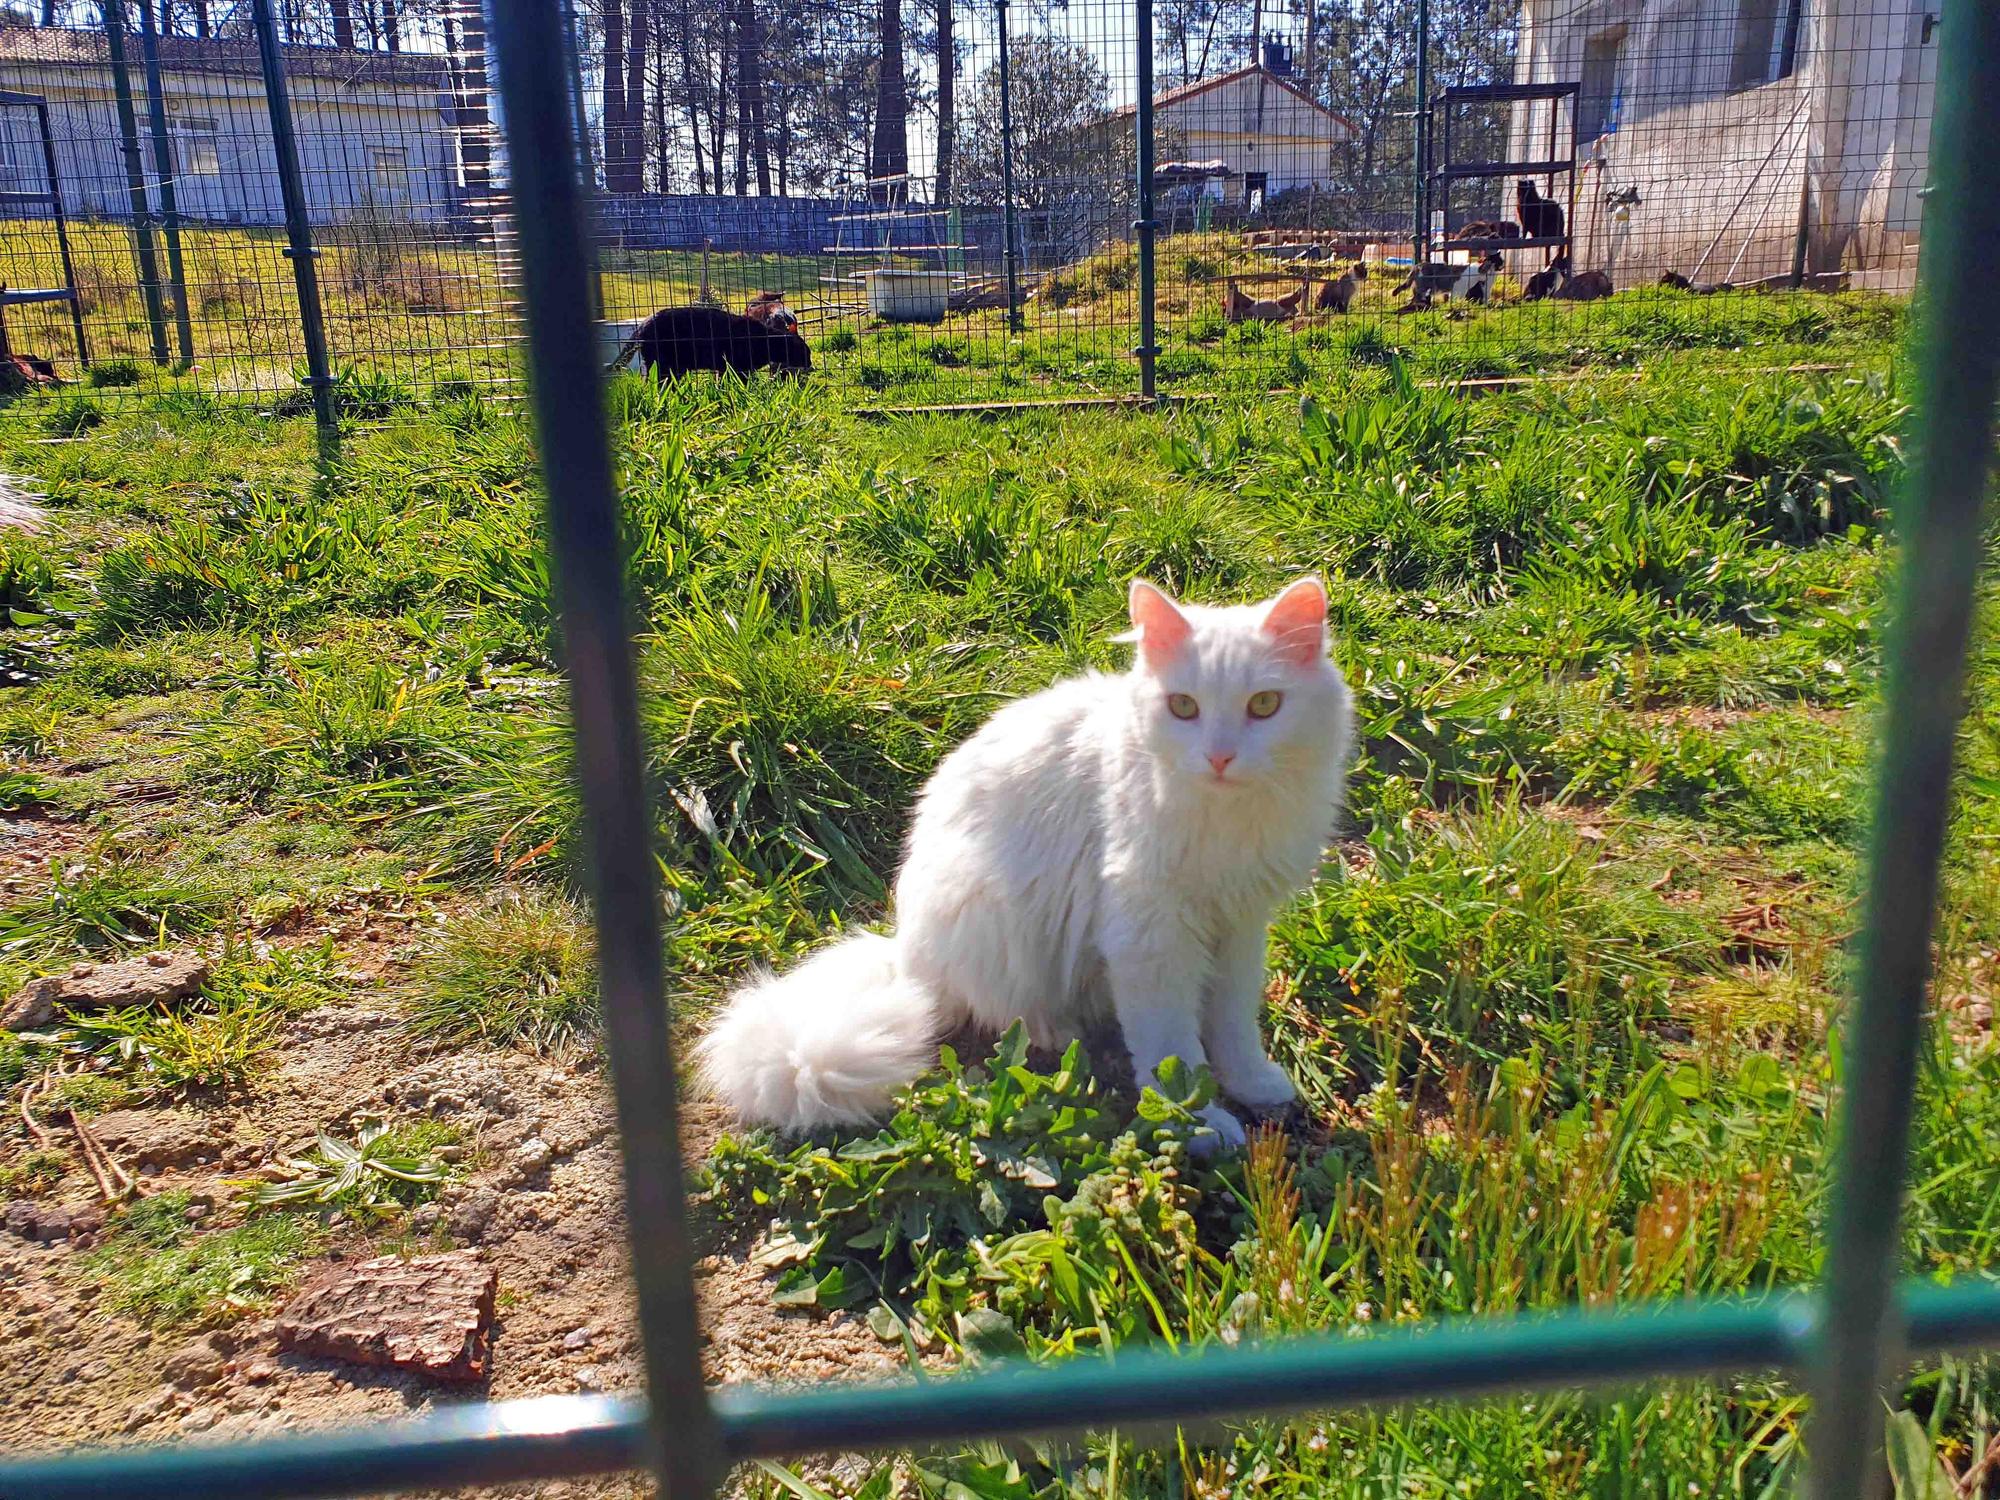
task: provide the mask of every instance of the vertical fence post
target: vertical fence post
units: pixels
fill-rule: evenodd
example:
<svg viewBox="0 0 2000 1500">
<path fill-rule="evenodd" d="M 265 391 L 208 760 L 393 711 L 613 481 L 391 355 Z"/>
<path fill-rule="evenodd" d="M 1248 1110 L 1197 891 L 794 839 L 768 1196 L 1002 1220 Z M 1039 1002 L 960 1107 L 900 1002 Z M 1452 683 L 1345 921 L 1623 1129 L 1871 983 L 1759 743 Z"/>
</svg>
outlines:
<svg viewBox="0 0 2000 1500">
<path fill-rule="evenodd" d="M 1008 326 L 1011 332 L 1021 329 L 1019 274 L 1013 183 L 1013 145 L 1008 27 L 1008 0 L 995 0 L 996 29 L 999 52 L 998 70 L 1002 179 L 1003 262 L 1007 286 Z"/>
<path fill-rule="evenodd" d="M 1940 870 L 1952 784 L 1954 742 L 1963 707 L 1963 680 L 1982 549 L 1982 510 L 1992 475 L 1996 391 L 2000 391 L 2000 300 L 1990 295 L 1991 249 L 2000 234 L 2000 5 L 1956 6 L 1951 45 L 1942 51 L 1929 159 L 1932 182 L 1921 245 L 1915 442 L 1896 514 L 1901 550 L 1879 721 L 1883 737 L 1870 842 L 1858 992 L 1847 1022 L 1831 1238 L 1820 1307 L 1814 1413 L 1808 1435 L 1814 1500 L 1855 1500 L 1881 1480 L 1882 1396 L 1902 1357 L 1903 1332 L 1894 1311 L 1891 1283 L 1901 1257 L 1901 1214 Z"/>
<path fill-rule="evenodd" d="M 251 0 L 252 19 L 256 34 L 288 236 L 287 254 L 292 262 L 311 392 L 317 424 L 323 433 L 335 430 L 337 425 L 308 209 L 297 154 L 297 144 L 271 0 Z"/>
<path fill-rule="evenodd" d="M 176 331 L 182 366 L 192 366 L 194 356 L 187 286 L 181 244 L 173 158 L 169 140 L 152 0 L 136 0 L 140 21 L 140 36 L 151 133 L 170 283 L 173 291 Z"/>
<path fill-rule="evenodd" d="M 720 1441 L 704 1385 L 676 1112 L 676 1089 L 659 926 L 660 906 L 624 584 L 624 549 L 605 418 L 602 360 L 589 331 L 587 200 L 578 177 L 571 109 L 559 61 L 562 47 L 559 0 L 497 0 L 494 11 L 503 119 L 511 167 L 527 339 L 527 363 L 572 712 L 576 775 L 584 808 L 607 1057 L 610 1061 L 623 1154 L 627 1220 L 645 1361 L 650 1459 L 670 1500 L 695 1500 L 710 1493 L 722 1472 Z"/>
<path fill-rule="evenodd" d="M 1149 402 L 1156 398 L 1156 289 L 1154 193 L 1153 0 L 1136 0 L 1136 64 L 1137 90 L 1135 124 L 1137 215 L 1133 227 L 1137 236 L 1139 343 L 1135 352 L 1139 360 L 1141 396 Z"/>
<path fill-rule="evenodd" d="M 65 282 L 71 293 L 69 304 L 76 342 L 79 369 L 90 364 L 81 296 L 78 292 L 74 263 L 67 228 L 67 220 L 61 193 L 48 107 L 44 100 L 36 104 L 41 146 L 49 188 L 49 198 Z"/>
<path fill-rule="evenodd" d="M 596 173 L 581 68 L 581 53 L 574 0 L 563 0 L 563 28 L 565 47 L 565 72 L 576 140 L 578 166 L 587 202 L 595 204 Z M 589 271 L 586 281 L 592 317 L 601 321 L 604 316 L 603 282 L 598 255 L 598 237 L 602 230 L 593 217 L 593 233 L 588 237 Z"/>
<path fill-rule="evenodd" d="M 164 366 L 170 359 L 151 222 L 151 208 L 146 186 L 124 44 L 125 23 L 122 0 L 103 0 L 102 8 L 129 201 L 133 220 L 142 301 L 145 309 L 153 360 Z"/>
<path fill-rule="evenodd" d="M 1415 108 L 1413 142 L 1415 161 L 1413 200 L 1412 275 L 1420 275 L 1427 256 L 1428 232 L 1429 114 L 1429 68 L 1430 0 L 1418 0 L 1416 40 Z"/>
</svg>

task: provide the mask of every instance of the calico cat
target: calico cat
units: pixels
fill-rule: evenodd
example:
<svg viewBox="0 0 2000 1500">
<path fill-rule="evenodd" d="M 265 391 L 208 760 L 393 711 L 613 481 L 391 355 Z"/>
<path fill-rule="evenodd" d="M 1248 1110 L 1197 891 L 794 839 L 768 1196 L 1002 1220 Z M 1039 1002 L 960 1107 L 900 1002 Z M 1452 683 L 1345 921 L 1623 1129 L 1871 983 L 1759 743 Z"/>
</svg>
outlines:
<svg viewBox="0 0 2000 1500">
<path fill-rule="evenodd" d="M 863 1121 L 882 1112 L 894 1091 L 936 1062 L 938 1040 L 966 1024 L 995 1035 L 1019 1018 L 1037 1043 L 1059 1044 L 1097 1014 L 1115 1016 L 1141 1083 L 1169 1056 L 1210 1066 L 1224 1095 L 1251 1110 L 1279 1109 L 1297 1097 L 1289 1076 L 1268 1056 L 1259 1033 L 1267 928 L 1278 906 L 1309 882 L 1335 824 L 1353 737 L 1349 691 L 1327 652 L 1327 597 L 1319 579 L 1303 578 L 1260 605 L 1185 606 L 1144 580 L 1131 584 L 1129 610 L 1136 658 L 1126 674 L 1075 677 L 1005 707 L 939 765 L 921 794 L 895 888 L 894 934 L 860 933 L 831 945 L 783 975 L 760 977 L 731 996 L 696 1048 L 703 1086 L 744 1120 L 796 1131 Z M 1244 1125 L 1221 1105 L 1208 1106 L 1204 1121 L 1223 1147 L 1243 1144 Z"/>
</svg>

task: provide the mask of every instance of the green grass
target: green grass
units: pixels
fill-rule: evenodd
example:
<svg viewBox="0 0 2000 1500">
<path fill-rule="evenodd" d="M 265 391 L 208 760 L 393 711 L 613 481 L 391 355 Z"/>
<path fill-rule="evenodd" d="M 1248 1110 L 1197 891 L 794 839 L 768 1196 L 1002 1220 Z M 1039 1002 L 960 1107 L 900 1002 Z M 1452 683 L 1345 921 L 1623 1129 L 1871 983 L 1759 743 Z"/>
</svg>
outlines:
<svg viewBox="0 0 2000 1500">
<path fill-rule="evenodd" d="M 1312 314 L 1295 326 L 1223 322 L 1219 275 L 1271 268 L 1233 232 L 1168 234 L 1159 243 L 1157 305 L 1160 382 L 1176 395 L 1235 396 L 1312 384 L 1401 355 L 1427 380 L 1449 381 L 1626 366 L 1663 356 L 1836 364 L 1872 356 L 1896 333 L 1902 304 L 1875 294 L 1695 297 L 1654 287 L 1629 287 L 1605 303 L 1519 303 L 1519 287 L 1503 279 L 1493 307 L 1402 315 L 1390 274 L 1369 278 L 1348 315 Z M 1002 308 L 953 315 L 937 326 L 892 325 L 849 311 L 817 316 L 825 276 L 852 274 L 855 264 L 835 257 L 629 250 L 607 250 L 599 270 L 606 317 L 633 320 L 702 295 L 738 309 L 759 289 L 784 289 L 807 319 L 819 379 L 852 401 L 890 405 L 1132 394 L 1139 388 L 1135 252 L 1116 245 L 1060 272 L 1029 279 L 1016 333 Z M 292 417 L 308 409 L 295 293 L 275 230 L 185 227 L 182 237 L 196 365 L 190 374 L 155 365 L 128 237 L 112 225 L 74 224 L 69 231 L 95 362 L 81 376 L 101 400 L 79 393 L 50 405 L 52 432 L 72 437 L 136 391 L 171 394 L 179 420 L 232 406 Z M 321 230 L 321 304 L 341 415 L 361 421 L 478 401 L 479 393 L 519 384 L 519 348 L 494 330 L 509 293 L 499 257 L 378 210 Z M 40 304 L 19 310 L 21 344 L 64 359 L 74 345 L 65 304 Z M 23 220 L 10 224 L 11 248 L 57 273 L 52 225 Z"/>
<path fill-rule="evenodd" d="M 574 1043 L 594 1030 L 597 1002 L 592 946 L 584 912 L 572 902 L 531 891 L 503 899 L 485 910 L 452 921 L 421 962 L 410 1018 L 417 1032 L 442 1044 L 519 1043 L 539 1050 L 555 1050 Z"/>
<path fill-rule="evenodd" d="M 791 1305 L 854 1308 L 891 1344 L 1059 1358 L 1157 1342 L 1187 1347 L 1446 1316 L 1793 1286 L 1819 1274 L 1843 1000 L 1905 412 L 1895 305 L 1871 298 L 1646 299 L 1397 318 L 1372 299 L 1342 325 L 1227 329 L 1212 314 L 1195 246 L 1172 247 L 1162 357 L 1227 398 L 1166 411 L 859 417 L 846 376 L 867 367 L 885 401 L 1012 383 L 1024 395 L 1127 386 L 1115 264 L 1075 281 L 1060 351 L 974 324 L 827 337 L 833 380 L 610 386 L 677 1023 L 688 1026 L 753 963 L 781 962 L 844 925 L 878 920 L 914 793 L 937 760 L 1003 701 L 1085 667 L 1113 667 L 1126 579 L 1145 573 L 1199 600 L 1239 599 L 1321 569 L 1362 729 L 1346 837 L 1273 932 L 1273 1048 L 1300 1081 L 1316 1133 L 1302 1154 L 1191 1164 L 1164 1100 L 1136 1118 L 1111 1056 L 969 1058 L 912 1086 L 886 1130 L 782 1145 L 751 1135 L 718 1149 L 707 1209 L 759 1234 Z M 530 443 L 517 417 L 460 389 L 429 407 L 353 379 L 350 393 L 385 414 L 321 463 L 307 423 L 215 408 L 180 392 L 100 395 L 104 420 L 73 443 L 44 442 L 53 401 L 27 398 L 0 415 L 0 460 L 36 477 L 65 523 L 13 555 L 35 678 L 0 702 L 0 748 L 25 797 L 103 818 L 138 779 L 173 799 L 143 848 L 92 844 L 14 895 L 0 922 L 8 974 L 175 937 L 271 928 L 350 899 L 462 894 L 395 984 L 414 1027 L 441 1048 L 594 1046 L 581 839 Z M 938 1495 L 1777 1496 L 1799 1475 L 1802 1393 L 1756 1375 L 1730 1381 L 1206 1430 L 916 1456 L 907 1484 Z M 2000 930 L 2000 644 L 1988 624 L 1973 677 L 1904 1244 L 1910 1270 L 1946 1278 L 2000 1267 L 2000 1056 L 1987 1023 Z M 1895 1395 L 1957 1473 L 1992 1437 L 1997 1390 L 1984 1360 L 1930 1362 Z M 263 971 L 225 965 L 188 1025 L 339 1001 L 332 953 Z M 68 1080 L 85 1110 L 163 1090 L 169 1080 L 138 1062 Z M 156 1039 L 193 1087 L 254 1081 L 261 1045 L 235 1065 Z M 1470 396 L 1441 384 L 1473 373 L 1576 373 Z M 0 1053 L 0 1084 L 39 1066 L 36 1052 Z M 1247 399 L 1276 370 L 1305 398 Z M 614 264 L 628 295 L 657 267 Z"/>
<path fill-rule="evenodd" d="M 310 1221 L 293 1215 L 259 1212 L 232 1227 L 203 1232 L 187 1216 L 192 1200 L 183 1192 L 168 1192 L 140 1200 L 115 1219 L 102 1247 L 90 1253 L 83 1265 L 109 1307 L 149 1326 L 164 1329 L 231 1321 L 263 1310 L 317 1245 L 322 1234 Z"/>
</svg>

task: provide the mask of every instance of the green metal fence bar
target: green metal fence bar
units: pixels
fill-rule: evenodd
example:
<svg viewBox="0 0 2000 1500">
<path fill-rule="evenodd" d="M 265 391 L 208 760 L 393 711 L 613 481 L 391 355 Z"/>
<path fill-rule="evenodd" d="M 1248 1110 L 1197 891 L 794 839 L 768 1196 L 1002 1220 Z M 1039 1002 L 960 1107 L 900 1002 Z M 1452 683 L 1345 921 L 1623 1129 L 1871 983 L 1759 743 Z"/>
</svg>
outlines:
<svg viewBox="0 0 2000 1500">
<path fill-rule="evenodd" d="M 857 1384 L 804 1393 L 724 1389 L 712 1398 L 721 1450 L 731 1460 L 917 1444 L 941 1438 L 1213 1419 L 1262 1411 L 1328 1410 L 1407 1399 L 1461 1397 L 1527 1388 L 1572 1388 L 1653 1378 L 1803 1368 L 1816 1351 L 1814 1297 L 1795 1294 L 1668 1304 L 1652 1310 L 1476 1318 L 1360 1339 L 1331 1335 L 1187 1356 L 1142 1351 L 1120 1355 L 1114 1380 L 1103 1362 L 1088 1360 L 985 1376 L 892 1386 Z M 230 1446 L 139 1449 L 0 1464 L 0 1500 L 181 1500 L 190 1493 L 241 1500 L 253 1497 L 349 1495 L 391 1488 L 481 1483 L 637 1468 L 649 1452 L 645 1403 L 627 1397 L 547 1397 L 453 1408 L 409 1422 Z M 1909 1348 L 1927 1351 L 2000 1343 L 2000 1287 L 1979 1283 L 1949 1287 L 1914 1281 L 1904 1284 L 1897 1306 Z"/>
<path fill-rule="evenodd" d="M 562 12 L 556 0 L 496 0 L 493 10 L 506 135 L 512 167 L 527 339 L 528 370 L 574 727 L 576 767 L 584 809 L 604 1024 L 603 1050 L 611 1067 L 623 1153 L 627 1219 L 651 1408 L 651 1462 L 671 1500 L 692 1500 L 711 1491 L 720 1475 L 719 1453 L 703 1379 L 676 1110 L 676 1078 L 665 996 L 657 879 L 624 585 L 624 553 L 590 290 L 589 199 L 578 172 Z"/>
<path fill-rule="evenodd" d="M 1982 513 L 1992 474 L 1996 387 L 2000 387 L 2000 302 L 1991 285 L 1991 251 L 2000 231 L 2000 5 L 1958 6 L 1940 62 L 1928 208 L 1922 242 L 1913 459 L 1896 518 L 1901 547 L 1893 627 L 1884 661 L 1883 738 L 1869 859 L 1859 985 L 1845 1048 L 1847 1076 L 1838 1137 L 1835 1206 L 1823 1293 L 1827 1308 L 1810 1439 L 1815 1500 L 1857 1500 L 1879 1463 L 1883 1387 L 1900 1361 L 1888 1299 L 1899 1259 L 1901 1210 L 1939 879 L 1982 538 Z"/>
<path fill-rule="evenodd" d="M 65 286 L 73 293 L 67 300 L 77 347 L 77 360 L 80 371 L 91 363 L 86 333 L 82 297 L 76 293 L 78 283 L 68 230 L 68 220 L 62 195 L 48 107 L 45 99 L 37 96 L 34 105 L 40 138 L 41 153 L 49 189 L 48 195 Z"/>
<path fill-rule="evenodd" d="M 300 326 L 317 426 L 323 438 L 337 430 L 337 422 L 308 203 L 305 193 L 287 84 L 271 0 L 251 0 L 252 21 L 256 36 L 288 239 L 286 254 L 291 261 L 300 316 Z"/>
<path fill-rule="evenodd" d="M 156 364 L 167 365 L 169 358 L 165 317 L 152 229 L 152 215 L 146 185 L 124 41 L 126 26 L 122 0 L 103 0 L 102 10 L 128 200 L 133 220 L 134 241 L 152 356 Z"/>
<path fill-rule="evenodd" d="M 160 1448 L 0 1462 L 0 1498 L 326 1495 L 653 1466 L 677 1499 L 706 1493 L 730 1459 L 933 1442 L 951 1437 L 1222 1418 L 1233 1415 L 1754 1370 L 1801 1371 L 1815 1380 L 1814 1485 L 1822 1500 L 1857 1497 L 1875 1452 L 1881 1382 L 1900 1353 L 2000 1343 L 2000 1285 L 1891 1284 L 1934 905 L 2000 375 L 2000 304 L 1983 290 L 1981 256 L 2000 231 L 2000 119 L 1977 104 L 2000 96 L 2000 13 L 1968 11 L 1942 61 L 1919 374 L 1921 436 L 1899 524 L 1902 563 L 1884 699 L 1884 751 L 1870 863 L 1863 980 L 1849 1032 L 1835 1227 L 1827 1287 L 1751 1300 L 1721 1299 L 1601 1313 L 1474 1319 L 1358 1340 L 1334 1335 L 1186 1356 L 1156 1351 L 1085 1361 L 920 1384 L 842 1387 L 799 1394 L 728 1390 L 709 1397 L 701 1382 L 651 858 L 609 442 L 585 284 L 585 198 L 577 178 L 562 71 L 558 0 L 495 0 L 500 71 L 514 166 L 532 384 L 591 852 L 607 1037 L 625 1149 L 628 1214 L 651 1401 L 567 1397 L 469 1406 L 398 1424 L 219 1448 Z"/>
<path fill-rule="evenodd" d="M 1139 361 L 1141 396 L 1149 401 L 1155 398 L 1158 347 L 1156 333 L 1156 224 L 1154 213 L 1155 132 L 1154 111 L 1154 23 L 1153 0 L 1136 0 L 1135 53 L 1136 88 L 1135 111 L 1136 196 L 1137 216 L 1133 225 L 1137 242 L 1139 343 L 1134 351 Z"/>
<path fill-rule="evenodd" d="M 173 296 L 177 341 L 183 365 L 193 365 L 194 357 L 188 291 L 180 234 L 180 220 L 175 182 L 176 169 L 171 149 L 152 0 L 136 0 L 140 21 L 140 40 L 162 230 L 167 254 L 168 276 Z"/>
<path fill-rule="evenodd" d="M 1004 276 L 1007 288 L 1007 323 L 1010 331 L 1019 332 L 1022 327 L 1018 231 L 1014 192 L 1014 144 L 1008 8 L 1008 0 L 994 0 L 994 22 L 996 34 L 999 106 L 999 126 L 1002 179 L 1002 223 Z"/>
</svg>

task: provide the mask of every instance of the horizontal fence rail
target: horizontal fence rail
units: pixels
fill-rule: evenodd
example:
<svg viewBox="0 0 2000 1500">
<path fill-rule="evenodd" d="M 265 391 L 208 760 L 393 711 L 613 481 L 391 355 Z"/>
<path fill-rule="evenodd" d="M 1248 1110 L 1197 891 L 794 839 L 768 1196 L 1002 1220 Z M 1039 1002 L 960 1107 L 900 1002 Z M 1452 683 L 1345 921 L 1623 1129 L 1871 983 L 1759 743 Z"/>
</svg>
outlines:
<svg viewBox="0 0 2000 1500">
<path fill-rule="evenodd" d="M 1752 1300 L 1714 1300 L 1643 1311 L 1465 1319 L 1435 1327 L 1360 1338 L 1321 1337 L 1179 1357 L 1164 1353 L 1121 1354 L 1114 1370 L 1098 1360 L 925 1383 L 850 1386 L 798 1394 L 725 1389 L 710 1398 L 723 1454 L 732 1461 L 917 1444 L 939 1439 L 1209 1420 L 1258 1413 L 1297 1412 L 1428 1398 L 1812 1367 L 1822 1337 L 1814 1298 L 1791 1294 Z M 626 1470 L 644 1464 L 649 1447 L 646 1404 L 630 1397 L 561 1396 L 457 1407 L 408 1423 L 235 1445 L 142 1450 L 0 1465 L 0 1497 L 157 1500 L 195 1492 L 221 1497 L 333 1496 L 393 1488 L 470 1484 Z M 2000 1287 L 1911 1284 L 1897 1301 L 1901 1335 L 1914 1353 L 2000 1344 Z"/>
<path fill-rule="evenodd" d="M 1881 783 L 1870 858 L 1860 1000 L 1848 1022 L 1830 1285 L 1750 1300 L 1480 1321 L 1362 1339 L 1327 1337 L 1184 1357 L 1159 1352 L 924 1383 L 783 1393 L 703 1390 L 698 1366 L 671 1069 L 660 990 L 658 908 L 636 800 L 638 733 L 604 409 L 589 344 L 585 201 L 574 176 L 573 101 L 543 63 L 562 51 L 556 0 L 499 0 L 497 32 L 507 126 L 520 167 L 522 269 L 538 428 L 587 806 L 608 1038 L 626 1157 L 628 1209 L 651 1401 L 568 1398 L 467 1406 L 411 1423 L 229 1447 L 139 1450 L 0 1463 L 0 1497 L 328 1494 L 649 1466 L 677 1499 L 710 1489 L 724 1460 L 920 1442 L 964 1435 L 1222 1418 L 1244 1413 L 1779 1368 L 1806 1375 L 1833 1427 L 1813 1451 L 1819 1500 L 1857 1500 L 1877 1460 L 1881 1385 L 1905 1353 L 2000 1342 L 2000 1286 L 1891 1285 L 1916 1049 L 1923 1021 L 1928 951 L 2000 384 L 2000 305 L 1984 282 L 2000 204 L 2000 7 L 1960 6 L 1944 62 L 1921 344 L 1918 443 L 1897 521 L 1904 562 L 1887 656 Z"/>
</svg>

